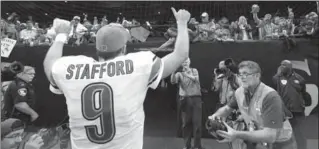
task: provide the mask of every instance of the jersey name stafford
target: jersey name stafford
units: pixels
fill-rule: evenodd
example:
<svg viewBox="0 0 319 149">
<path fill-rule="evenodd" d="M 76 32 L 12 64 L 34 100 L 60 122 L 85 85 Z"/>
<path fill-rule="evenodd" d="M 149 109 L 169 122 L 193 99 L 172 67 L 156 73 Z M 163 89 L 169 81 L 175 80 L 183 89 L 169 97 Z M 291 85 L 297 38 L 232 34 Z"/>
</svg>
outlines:
<svg viewBox="0 0 319 149">
<path fill-rule="evenodd" d="M 108 62 L 97 64 L 89 65 L 91 64 L 70 64 L 67 68 L 67 72 L 65 78 L 68 80 L 75 79 L 73 80 L 84 79 L 91 79 L 102 78 L 106 75 L 110 77 L 125 75 L 132 74 L 134 70 L 134 65 L 132 60 L 128 59 L 129 60 L 124 60 L 112 62 Z"/>
</svg>

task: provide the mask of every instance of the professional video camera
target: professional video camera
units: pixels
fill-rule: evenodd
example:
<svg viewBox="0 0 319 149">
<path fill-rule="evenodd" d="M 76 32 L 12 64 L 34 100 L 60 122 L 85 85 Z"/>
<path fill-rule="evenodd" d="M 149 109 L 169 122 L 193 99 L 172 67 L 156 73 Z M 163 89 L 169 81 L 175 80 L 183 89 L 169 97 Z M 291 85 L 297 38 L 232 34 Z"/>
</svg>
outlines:
<svg viewBox="0 0 319 149">
<path fill-rule="evenodd" d="M 231 74 L 235 74 L 238 73 L 238 69 L 236 64 L 233 59 L 229 58 L 225 60 L 224 59 L 224 63 L 226 67 L 224 68 L 216 68 L 215 67 L 214 72 L 217 76 L 217 78 L 229 77 Z"/>
<path fill-rule="evenodd" d="M 8 81 L 13 80 L 16 75 L 24 70 L 24 65 L 21 63 L 16 61 L 12 63 L 7 66 L 6 67 L 5 65 L 1 71 L 2 75 L 1 76 L 1 80 L 4 81 Z"/>
</svg>

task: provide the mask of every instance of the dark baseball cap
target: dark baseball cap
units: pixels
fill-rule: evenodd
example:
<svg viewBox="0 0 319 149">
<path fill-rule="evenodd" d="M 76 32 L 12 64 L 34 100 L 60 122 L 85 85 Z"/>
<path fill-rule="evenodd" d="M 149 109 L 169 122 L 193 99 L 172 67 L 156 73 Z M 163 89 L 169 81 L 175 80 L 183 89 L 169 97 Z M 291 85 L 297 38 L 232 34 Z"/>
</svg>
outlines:
<svg viewBox="0 0 319 149">
<path fill-rule="evenodd" d="M 130 37 L 130 34 L 122 25 L 114 23 L 111 23 L 111 24 L 103 26 L 101 29 L 99 29 L 96 35 L 96 47 L 97 51 L 102 52 L 115 52 L 119 50 L 125 46 Z"/>
</svg>

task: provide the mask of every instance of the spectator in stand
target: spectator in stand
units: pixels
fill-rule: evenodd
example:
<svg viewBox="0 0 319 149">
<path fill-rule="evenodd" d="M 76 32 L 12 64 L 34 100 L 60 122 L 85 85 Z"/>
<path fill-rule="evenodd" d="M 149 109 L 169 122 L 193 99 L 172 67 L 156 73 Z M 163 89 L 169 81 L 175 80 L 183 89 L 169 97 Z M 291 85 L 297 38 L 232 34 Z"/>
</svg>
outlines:
<svg viewBox="0 0 319 149">
<path fill-rule="evenodd" d="M 17 15 L 15 12 L 13 13 L 8 17 L 7 22 L 6 33 L 8 38 L 18 40 L 19 38 L 19 33 L 17 29 L 16 28 L 16 21 Z"/>
<path fill-rule="evenodd" d="M 33 46 L 35 40 L 37 35 L 37 30 L 33 28 L 33 22 L 31 21 L 27 21 L 26 27 L 28 28 L 22 30 L 20 33 L 20 38 L 23 43 L 28 45 Z"/>
<path fill-rule="evenodd" d="M 229 21 L 226 17 L 222 17 L 218 22 L 216 25 L 215 38 L 216 39 L 219 41 L 233 41 L 233 40 L 231 36 L 230 27 Z"/>
<path fill-rule="evenodd" d="M 199 26 L 198 28 L 199 22 L 197 22 L 195 18 L 191 18 L 188 25 L 189 31 L 189 37 L 191 42 L 196 42 L 196 38 L 200 35 L 199 32 Z"/>
<path fill-rule="evenodd" d="M 300 36 L 314 37 L 318 36 L 319 32 L 318 23 L 318 16 L 315 12 L 311 12 L 305 16 L 300 23 L 301 24 L 297 27 L 296 28 L 294 32 L 298 34 Z"/>
<path fill-rule="evenodd" d="M 91 39 L 90 37 L 90 42 L 95 42 L 95 39 L 97 31 L 99 30 L 101 26 L 98 22 L 98 18 L 95 16 L 93 21 L 93 25 L 90 31 L 90 35 Z"/>
<path fill-rule="evenodd" d="M 107 16 L 106 15 L 104 16 L 103 17 L 101 21 L 101 27 L 102 27 L 108 24 Z"/>
<path fill-rule="evenodd" d="M 7 38 L 7 23 L 2 17 L 1 19 L 0 25 L 1 29 L 1 40 L 3 38 Z"/>
<path fill-rule="evenodd" d="M 273 22 L 277 26 L 274 30 L 273 37 L 273 39 L 277 39 L 281 37 L 287 37 L 292 36 L 295 28 L 295 26 L 293 22 L 294 17 L 294 13 L 293 13 L 291 8 L 288 7 L 288 18 L 286 19 L 282 17 L 276 16 L 274 17 Z"/>
<path fill-rule="evenodd" d="M 76 44 L 76 45 L 80 45 L 81 43 L 81 39 L 82 37 L 88 29 L 80 23 L 80 19 L 81 20 L 79 16 L 74 16 L 73 20 L 71 22 L 72 25 L 70 34 L 69 35 L 69 43 Z"/>
<path fill-rule="evenodd" d="M 213 35 L 215 31 L 216 27 L 215 23 L 212 21 L 210 21 L 209 16 L 207 12 L 203 12 L 201 16 L 201 24 L 200 22 L 198 29 L 199 27 L 199 34 L 200 32 L 199 37 L 200 39 L 198 40 L 205 41 L 212 40 L 214 38 Z"/>
<path fill-rule="evenodd" d="M 87 27 L 87 30 L 81 38 L 80 41 L 81 39 L 81 44 L 88 44 L 90 42 L 91 36 L 91 30 L 93 26 L 89 20 L 87 19 L 88 15 L 89 14 L 84 13 L 83 25 L 86 29 Z"/>
<path fill-rule="evenodd" d="M 306 14 L 307 26 L 306 24 L 307 34 L 309 35 L 313 35 L 318 34 L 318 28 L 319 30 L 318 23 L 318 14 L 314 12 L 310 12 L 307 16 Z"/>
<path fill-rule="evenodd" d="M 94 35 L 95 35 L 95 34 L 98 30 L 100 27 L 100 23 L 99 25 L 98 20 L 96 16 L 95 16 L 93 21 L 93 25 L 91 31 L 92 33 L 93 31 Z"/>
<path fill-rule="evenodd" d="M 46 35 L 47 31 L 42 29 L 38 29 L 37 32 L 38 32 L 35 43 L 37 44 L 35 45 L 45 45 L 43 44 L 49 45 L 50 43 L 50 41 Z"/>
<path fill-rule="evenodd" d="M 240 16 L 238 20 L 238 23 L 236 25 L 234 37 L 235 40 L 250 40 L 254 39 L 252 37 L 251 26 L 247 23 L 247 19 L 243 16 Z"/>
<path fill-rule="evenodd" d="M 259 29 L 259 39 L 262 40 L 268 39 L 272 39 L 273 35 L 274 32 L 277 27 L 274 23 L 271 22 L 271 18 L 272 18 L 271 14 L 266 14 L 262 20 L 258 18 L 258 13 L 260 9 L 258 5 L 254 4 L 252 7 L 252 10 L 253 18 Z"/>
<path fill-rule="evenodd" d="M 287 31 L 288 35 L 294 35 L 295 26 L 294 21 L 294 14 L 292 8 L 289 8 L 288 6 L 288 18 L 286 22 L 287 22 Z"/>
<path fill-rule="evenodd" d="M 35 22 L 33 28 L 36 29 L 40 29 L 38 22 Z"/>
</svg>

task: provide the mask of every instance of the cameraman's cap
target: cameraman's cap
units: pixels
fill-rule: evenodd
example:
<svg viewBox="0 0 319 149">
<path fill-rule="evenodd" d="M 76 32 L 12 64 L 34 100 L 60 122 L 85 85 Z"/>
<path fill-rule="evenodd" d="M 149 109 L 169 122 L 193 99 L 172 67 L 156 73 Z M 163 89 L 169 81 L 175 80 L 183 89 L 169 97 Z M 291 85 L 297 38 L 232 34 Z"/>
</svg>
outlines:
<svg viewBox="0 0 319 149">
<path fill-rule="evenodd" d="M 127 45 L 126 44 L 129 39 L 130 35 L 128 31 L 122 26 L 119 24 L 112 24 L 111 22 L 111 24 L 103 26 L 101 29 L 99 29 L 96 35 L 96 49 L 101 52 L 114 52 L 119 50 L 123 47 Z"/>
</svg>

